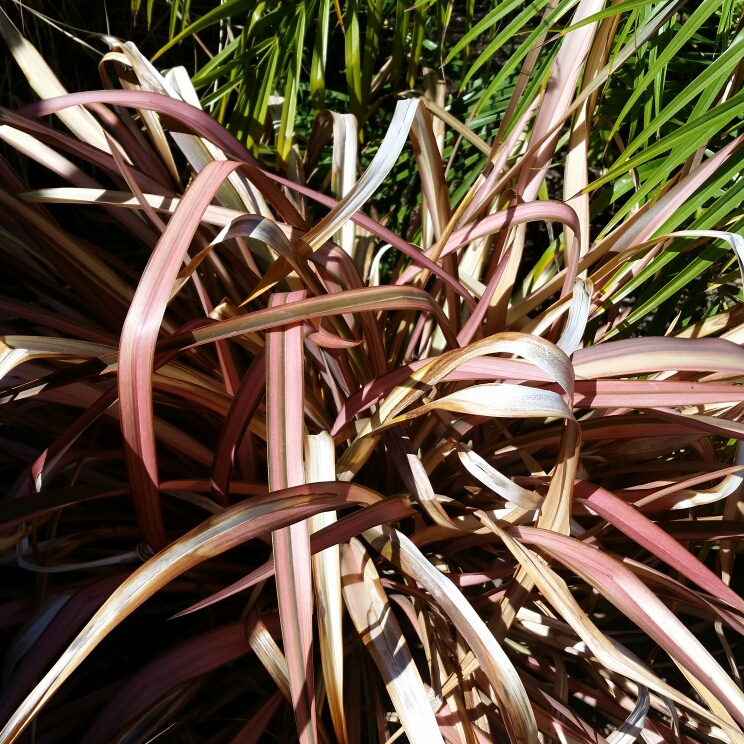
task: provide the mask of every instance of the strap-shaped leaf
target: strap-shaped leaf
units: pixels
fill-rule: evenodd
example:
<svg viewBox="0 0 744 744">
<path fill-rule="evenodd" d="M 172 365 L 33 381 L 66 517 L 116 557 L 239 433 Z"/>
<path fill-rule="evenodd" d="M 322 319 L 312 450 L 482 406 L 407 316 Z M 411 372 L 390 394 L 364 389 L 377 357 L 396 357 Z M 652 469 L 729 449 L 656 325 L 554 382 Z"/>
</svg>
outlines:
<svg viewBox="0 0 744 744">
<path fill-rule="evenodd" d="M 348 611 L 357 630 L 379 669 L 409 741 L 413 744 L 443 741 L 428 697 L 400 627 L 394 615 L 371 558 L 358 539 L 353 539 L 343 547 L 342 576 L 344 597 Z"/>
<path fill-rule="evenodd" d="M 309 523 L 302 521 L 277 531 L 272 534 L 277 580 L 277 591 L 283 638 L 293 705 L 301 744 L 315 744 L 317 736 L 312 654 L 313 626 L 313 597 Z M 267 335 L 266 356 L 267 428 L 269 448 L 269 488 L 273 491 L 300 485 L 305 482 L 303 459 L 304 396 L 303 331 L 299 322 L 270 331 Z M 272 294 L 272 307 L 278 307 L 304 298 L 304 293 Z"/>
</svg>

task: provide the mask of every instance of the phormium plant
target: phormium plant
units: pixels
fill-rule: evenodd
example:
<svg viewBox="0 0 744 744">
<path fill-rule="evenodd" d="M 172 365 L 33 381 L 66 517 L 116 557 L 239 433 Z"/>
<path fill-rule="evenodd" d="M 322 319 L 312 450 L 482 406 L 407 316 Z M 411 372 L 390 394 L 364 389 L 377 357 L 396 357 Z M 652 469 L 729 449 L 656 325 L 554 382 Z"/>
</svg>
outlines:
<svg viewBox="0 0 744 744">
<path fill-rule="evenodd" d="M 406 92 L 391 101 L 392 119 L 365 170 L 358 176 L 360 98 L 349 114 L 318 110 L 306 143 L 258 125 L 240 140 L 204 109 L 184 68 L 159 71 L 134 46 L 111 37 L 100 67 L 104 89 L 68 94 L 31 43 L 0 13 L 0 32 L 39 100 L 0 114 L 2 141 L 49 171 L 51 187 L 34 188 L 0 158 L 0 249 L 12 292 L 1 298 L 0 451 L 23 466 L 0 502 L 3 589 L 0 622 L 9 632 L 0 700 L 1 742 L 211 742 L 451 742 L 744 742 L 744 700 L 739 672 L 744 603 L 732 578 L 742 526 L 744 328 L 739 305 L 699 301 L 720 291 L 740 300 L 741 91 L 742 36 L 738 29 L 686 87 L 643 100 L 677 53 L 720 7 L 707 0 L 685 15 L 680 2 L 564 2 L 531 3 L 516 28 L 542 13 L 542 21 L 504 66 L 516 72 L 491 144 L 445 110 L 434 85 L 416 91 L 417 67 Z M 634 114 L 631 140 L 594 181 L 593 128 L 607 126 L 599 99 L 632 64 L 645 71 L 606 139 L 619 140 L 622 119 Z M 416 163 L 418 228 L 399 235 L 368 207 L 404 153 Z M 482 154 L 483 163 L 451 189 L 447 164 L 458 160 L 448 128 Z M 526 226 L 538 222 L 561 227 L 542 256 L 535 255 Z M 505 2 L 463 37 L 462 46 L 522 6 Z M 305 185 L 331 145 L 326 188 Z M 276 143 L 278 170 L 255 158 L 265 140 Z M 544 190 L 550 168 L 561 172 L 563 199 Z M 550 28 L 571 9 L 573 15 L 541 58 Z"/>
</svg>

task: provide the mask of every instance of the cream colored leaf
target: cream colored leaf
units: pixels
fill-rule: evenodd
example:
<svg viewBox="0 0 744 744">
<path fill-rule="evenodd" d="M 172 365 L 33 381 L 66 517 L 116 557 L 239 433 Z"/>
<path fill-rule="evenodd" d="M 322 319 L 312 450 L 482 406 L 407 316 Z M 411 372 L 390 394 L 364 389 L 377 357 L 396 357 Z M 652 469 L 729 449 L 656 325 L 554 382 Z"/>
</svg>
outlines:
<svg viewBox="0 0 744 744">
<path fill-rule="evenodd" d="M 322 666 L 331 717 L 339 744 L 346 744 L 347 735 L 343 694 L 343 602 L 341 588 L 340 548 L 336 545 L 313 555 L 312 560 Z M 328 431 L 315 435 L 304 435 L 306 483 L 335 481 L 335 450 L 333 440 Z M 311 534 L 337 522 L 337 512 L 329 511 L 309 518 L 309 526 Z"/>
<path fill-rule="evenodd" d="M 344 600 L 352 620 L 364 643 L 379 669 L 409 741 L 413 744 L 444 744 L 425 689 L 400 627 L 393 613 L 372 560 L 360 541 L 354 538 L 342 548 L 342 575 Z"/>
<path fill-rule="evenodd" d="M 447 577 L 434 567 L 408 537 L 385 525 L 364 532 L 364 538 L 388 560 L 421 585 L 449 618 L 463 637 L 494 690 L 510 737 L 516 744 L 537 744 L 537 726 L 529 699 L 520 678 L 513 665 L 486 625 L 463 595 Z"/>
<path fill-rule="evenodd" d="M 53 72 L 37 49 L 21 34 L 2 9 L 0 9 L 0 33 L 26 78 L 33 89 L 41 99 L 46 99 L 66 95 L 67 91 Z M 57 115 L 70 131 L 82 140 L 106 152 L 109 150 L 102 127 L 85 108 L 79 106 L 61 110 Z"/>
</svg>

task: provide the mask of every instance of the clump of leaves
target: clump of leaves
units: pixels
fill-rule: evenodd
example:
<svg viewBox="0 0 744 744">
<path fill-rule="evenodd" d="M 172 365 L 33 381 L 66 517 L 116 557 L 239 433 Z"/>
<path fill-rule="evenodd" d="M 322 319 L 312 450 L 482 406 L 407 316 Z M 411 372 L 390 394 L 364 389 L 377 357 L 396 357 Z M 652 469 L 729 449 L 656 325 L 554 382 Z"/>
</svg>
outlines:
<svg viewBox="0 0 744 744">
<path fill-rule="evenodd" d="M 744 702 L 738 669 L 744 605 L 732 576 L 742 528 L 742 332 L 738 307 L 718 314 L 663 328 L 667 335 L 620 338 L 691 280 L 744 257 L 736 225 L 742 136 L 728 130 L 738 93 L 738 56 L 689 97 L 706 102 L 689 123 L 613 167 L 601 180 L 614 185 L 663 152 L 653 200 L 639 192 L 592 243 L 587 156 L 595 94 L 617 68 L 670 20 L 675 5 L 660 5 L 613 53 L 619 7 L 583 0 L 558 47 L 544 88 L 514 89 L 509 116 L 491 147 L 427 96 L 401 98 L 372 161 L 357 179 L 357 118 L 319 111 L 307 149 L 281 177 L 263 168 L 240 141 L 204 111 L 183 69 L 161 73 L 130 44 L 113 39 L 100 67 L 105 90 L 67 94 L 37 51 L 2 14 L 0 32 L 41 100 L 15 111 L 0 109 L 2 140 L 66 184 L 33 189 L 0 159 L 0 250 L 15 283 L 0 301 L 4 318 L 0 367 L 4 457 L 25 464 L 0 505 L 4 573 L 8 576 L 0 617 L 12 637 L 5 656 L 1 741 L 192 742 L 321 741 L 518 742 L 744 741 Z M 363 211 L 410 142 L 421 184 L 419 242 L 414 245 Z M 488 158 L 468 188 L 451 198 L 441 157 L 445 127 L 452 127 Z M 562 236 L 524 273 L 527 223 L 562 224 Z M 568 132 L 564 200 L 538 199 L 565 125 Z M 331 141 L 330 196 L 303 185 L 304 177 Z M 144 270 L 110 248 L 121 235 L 149 256 Z M 83 237 L 62 226 L 72 212 L 98 224 Z M 649 297 L 625 308 L 621 301 L 643 285 Z M 391 277 L 379 269 L 385 251 L 395 257 Z"/>
</svg>

